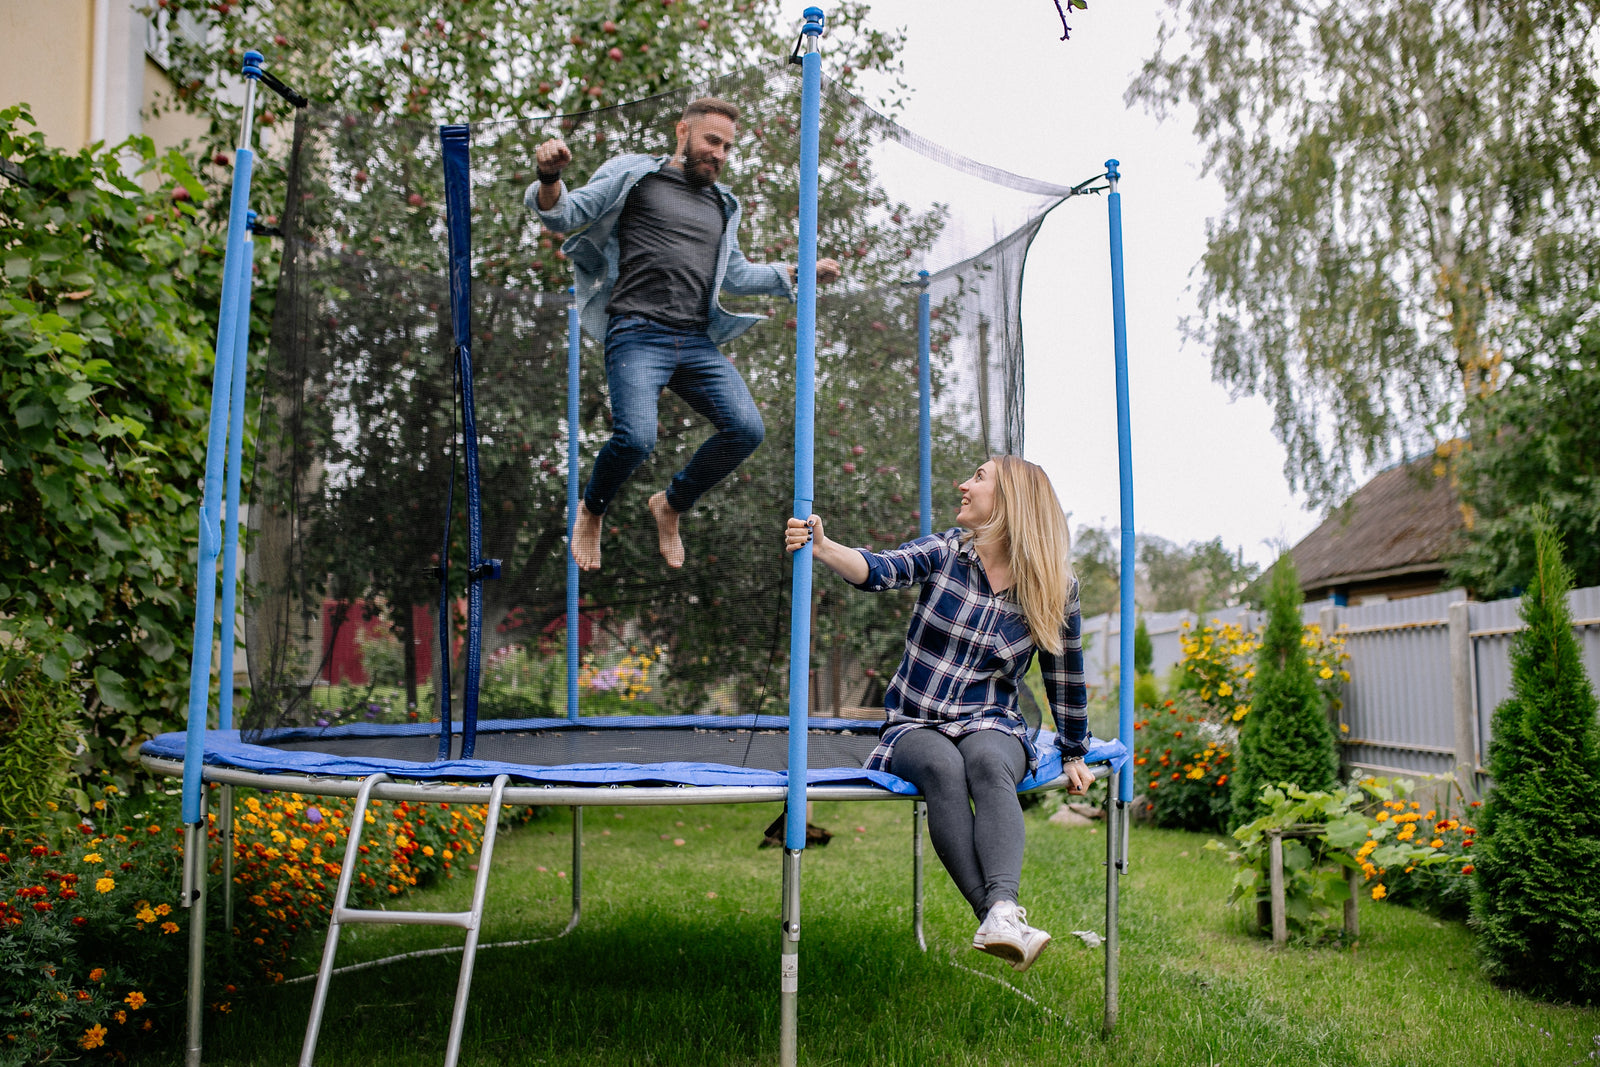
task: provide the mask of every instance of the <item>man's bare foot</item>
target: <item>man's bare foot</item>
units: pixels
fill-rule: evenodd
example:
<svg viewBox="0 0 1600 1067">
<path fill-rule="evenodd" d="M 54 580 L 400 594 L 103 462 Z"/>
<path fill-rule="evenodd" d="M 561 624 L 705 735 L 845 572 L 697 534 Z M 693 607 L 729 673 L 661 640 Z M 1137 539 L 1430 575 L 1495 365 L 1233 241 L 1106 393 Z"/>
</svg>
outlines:
<svg viewBox="0 0 1600 1067">
<path fill-rule="evenodd" d="M 590 511 L 584 503 L 580 502 L 571 542 L 571 553 L 580 570 L 589 571 L 597 570 L 601 564 L 601 550 L 600 546 L 602 518 Z"/>
<path fill-rule="evenodd" d="M 679 513 L 667 503 L 666 495 L 664 491 L 651 495 L 648 501 L 648 506 L 656 521 L 658 533 L 658 549 L 670 568 L 682 568 L 685 558 L 685 552 L 679 533 Z"/>
</svg>

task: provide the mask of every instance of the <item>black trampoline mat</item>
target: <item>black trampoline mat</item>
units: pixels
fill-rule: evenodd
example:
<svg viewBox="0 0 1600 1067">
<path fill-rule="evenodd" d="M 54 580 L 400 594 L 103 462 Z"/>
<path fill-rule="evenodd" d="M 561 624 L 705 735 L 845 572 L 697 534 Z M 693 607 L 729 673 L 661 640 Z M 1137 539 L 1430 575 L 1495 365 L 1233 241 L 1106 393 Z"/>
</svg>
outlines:
<svg viewBox="0 0 1600 1067">
<path fill-rule="evenodd" d="M 682 762 L 715 764 L 780 772 L 788 769 L 788 732 L 784 730 L 710 730 L 685 727 L 584 729 L 570 728 L 479 733 L 473 755 L 475 759 L 542 767 L 605 763 L 657 764 Z M 320 738 L 261 743 L 282 750 L 324 753 L 333 756 L 431 763 L 438 759 L 438 736 L 420 734 L 408 736 L 328 736 Z M 876 724 L 863 724 L 863 731 L 808 730 L 807 769 L 862 768 L 878 741 Z M 459 758 L 461 738 L 454 737 L 451 758 Z"/>
</svg>

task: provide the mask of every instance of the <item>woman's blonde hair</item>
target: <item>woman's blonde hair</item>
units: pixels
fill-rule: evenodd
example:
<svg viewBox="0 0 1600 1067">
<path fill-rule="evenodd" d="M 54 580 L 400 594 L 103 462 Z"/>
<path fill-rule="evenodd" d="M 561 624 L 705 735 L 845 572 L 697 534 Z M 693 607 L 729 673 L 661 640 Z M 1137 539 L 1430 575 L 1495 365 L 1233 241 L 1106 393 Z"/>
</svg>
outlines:
<svg viewBox="0 0 1600 1067">
<path fill-rule="evenodd" d="M 1021 608 L 1037 649 L 1059 655 L 1062 650 L 1062 626 L 1068 597 L 1074 580 L 1070 559 L 1070 532 L 1067 519 L 1046 473 L 1040 466 L 1013 455 L 993 456 L 996 469 L 994 506 L 990 519 L 964 536 L 973 544 L 1004 546 L 1012 580 L 1011 595 Z"/>
</svg>

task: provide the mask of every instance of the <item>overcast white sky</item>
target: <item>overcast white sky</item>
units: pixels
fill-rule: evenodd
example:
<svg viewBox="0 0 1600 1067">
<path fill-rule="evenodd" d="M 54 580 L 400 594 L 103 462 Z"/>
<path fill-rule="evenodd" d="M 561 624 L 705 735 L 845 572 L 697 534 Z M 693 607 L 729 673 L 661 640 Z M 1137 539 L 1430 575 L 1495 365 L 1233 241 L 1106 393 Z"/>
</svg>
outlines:
<svg viewBox="0 0 1600 1067">
<path fill-rule="evenodd" d="M 1164 122 L 1123 106 L 1123 91 L 1153 48 L 1164 0 L 1090 0 L 1089 10 L 1068 13 L 1073 37 L 1064 43 L 1053 0 L 871 0 L 876 25 L 906 29 L 905 80 L 911 90 L 901 124 L 973 158 L 1033 177 L 1071 185 L 1101 172 L 1106 158 L 1121 160 L 1126 274 L 1136 529 L 1182 543 L 1218 538 L 1258 563 L 1271 562 L 1275 543 L 1297 541 L 1320 522 L 1285 486 L 1282 448 L 1271 433 L 1270 410 L 1260 398 L 1232 399 L 1210 379 L 1209 351 L 1181 342 L 1177 320 L 1194 306 L 1190 273 L 1203 251 L 1206 221 L 1223 209 L 1220 188 L 1199 176 L 1200 151 L 1185 121 Z M 1027 360 L 1026 455 L 1047 469 L 1074 524 L 1116 524 L 1119 506 L 1106 204 L 1103 196 L 1069 201 L 1050 215 L 1033 246 L 1026 270 L 1022 309 Z"/>
</svg>

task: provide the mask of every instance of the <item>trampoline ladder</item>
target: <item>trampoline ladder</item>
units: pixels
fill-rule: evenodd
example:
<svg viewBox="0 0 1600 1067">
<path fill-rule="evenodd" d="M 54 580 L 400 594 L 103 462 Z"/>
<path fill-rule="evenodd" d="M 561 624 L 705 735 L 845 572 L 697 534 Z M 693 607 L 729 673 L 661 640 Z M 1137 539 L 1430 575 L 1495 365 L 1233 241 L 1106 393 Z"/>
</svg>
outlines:
<svg viewBox="0 0 1600 1067">
<path fill-rule="evenodd" d="M 312 1067 L 342 923 L 373 923 L 452 926 L 467 930 L 467 934 L 446 1050 L 445 1067 L 455 1067 L 459 1058 L 462 1034 L 503 793 L 510 777 L 500 774 L 492 784 L 470 910 L 459 912 L 396 911 L 351 908 L 347 907 L 372 791 L 376 785 L 390 780 L 387 774 L 379 773 L 363 779 L 353 809 L 347 843 L 300 1060 L 300 1067 Z"/>
</svg>

